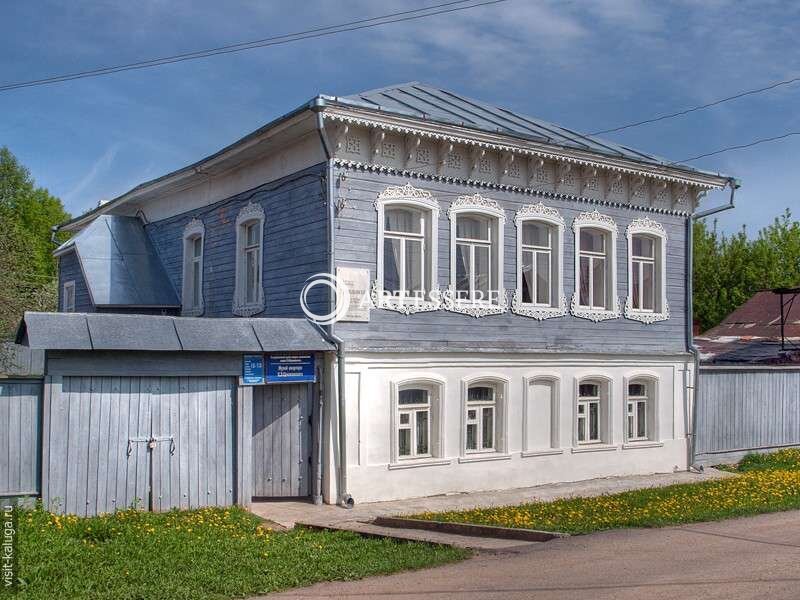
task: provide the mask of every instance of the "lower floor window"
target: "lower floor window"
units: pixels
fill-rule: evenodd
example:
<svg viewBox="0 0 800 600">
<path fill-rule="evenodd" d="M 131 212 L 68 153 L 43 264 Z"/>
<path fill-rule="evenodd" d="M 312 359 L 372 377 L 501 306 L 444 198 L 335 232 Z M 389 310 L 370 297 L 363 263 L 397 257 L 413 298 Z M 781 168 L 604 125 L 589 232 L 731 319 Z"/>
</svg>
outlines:
<svg viewBox="0 0 800 600">
<path fill-rule="evenodd" d="M 398 456 L 402 458 L 430 456 L 430 429 L 431 393 L 429 389 L 413 387 L 400 390 L 398 401 L 398 427 L 397 434 Z"/>
<path fill-rule="evenodd" d="M 488 385 L 477 385 L 469 387 L 466 408 L 466 451 L 486 451 L 495 449 L 496 405 L 496 387 Z"/>
<path fill-rule="evenodd" d="M 633 441 L 648 440 L 648 387 L 646 383 L 634 382 L 629 384 L 628 389 L 626 425 L 626 436 L 628 440 Z"/>
<path fill-rule="evenodd" d="M 577 441 L 581 443 L 601 442 L 600 422 L 601 402 L 599 385 L 595 383 L 581 383 L 579 386 L 579 394 L 577 408 Z"/>
</svg>

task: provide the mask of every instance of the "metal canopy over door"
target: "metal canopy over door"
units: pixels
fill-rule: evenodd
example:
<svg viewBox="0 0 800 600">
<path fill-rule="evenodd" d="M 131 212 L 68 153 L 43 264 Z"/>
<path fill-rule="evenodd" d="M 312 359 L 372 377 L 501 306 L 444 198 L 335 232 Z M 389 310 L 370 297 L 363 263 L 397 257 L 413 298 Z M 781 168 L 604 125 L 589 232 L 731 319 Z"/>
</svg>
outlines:
<svg viewBox="0 0 800 600">
<path fill-rule="evenodd" d="M 42 492 L 46 506 L 58 511 L 82 515 L 110 512 L 133 505 L 160 510 L 233 504 L 234 442 L 233 393 L 235 380 L 230 377 L 63 377 L 59 393 L 46 400 L 45 449 L 46 483 Z"/>
<path fill-rule="evenodd" d="M 280 385 L 254 386 L 253 391 L 253 497 L 282 497 L 305 496 L 310 495 L 311 431 L 311 412 L 312 388 L 311 384 L 284 384 Z"/>
</svg>

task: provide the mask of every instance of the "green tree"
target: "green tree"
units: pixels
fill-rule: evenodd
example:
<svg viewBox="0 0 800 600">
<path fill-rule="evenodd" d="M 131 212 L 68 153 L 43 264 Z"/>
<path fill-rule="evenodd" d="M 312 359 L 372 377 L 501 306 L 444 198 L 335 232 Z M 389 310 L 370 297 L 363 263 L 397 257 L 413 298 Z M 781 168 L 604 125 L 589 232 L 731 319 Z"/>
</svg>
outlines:
<svg viewBox="0 0 800 600">
<path fill-rule="evenodd" d="M 52 310 L 56 309 L 57 289 L 57 264 L 52 254 L 51 227 L 70 219 L 60 200 L 50 194 L 47 190 L 36 186 L 29 172 L 5 146 L 0 151 L 0 339 L 11 337 L 22 313 L 26 310 Z"/>
</svg>

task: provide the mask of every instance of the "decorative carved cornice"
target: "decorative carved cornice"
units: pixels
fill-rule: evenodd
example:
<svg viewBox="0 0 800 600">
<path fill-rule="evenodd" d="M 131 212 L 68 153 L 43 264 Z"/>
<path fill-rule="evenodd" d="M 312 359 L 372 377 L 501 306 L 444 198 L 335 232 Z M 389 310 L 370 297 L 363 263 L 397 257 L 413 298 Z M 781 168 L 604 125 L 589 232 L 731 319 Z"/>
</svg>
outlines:
<svg viewBox="0 0 800 600">
<path fill-rule="evenodd" d="M 265 216 L 263 208 L 260 204 L 251 202 L 250 202 L 240 210 L 237 216 L 236 221 L 237 226 L 245 222 L 258 219 L 263 220 Z"/>
<path fill-rule="evenodd" d="M 541 320 L 560 317 L 567 315 L 566 297 L 562 295 L 559 300 L 558 306 L 539 306 L 528 303 L 524 303 L 518 293 L 515 290 L 512 297 L 511 310 L 515 314 Z"/>
<path fill-rule="evenodd" d="M 625 304 L 624 311 L 625 318 L 641 322 L 646 324 L 650 324 L 667 320 L 670 318 L 670 314 L 668 302 L 664 299 L 664 310 L 659 312 L 649 312 L 637 310 L 632 307 L 631 298 L 628 297 Z"/>
<path fill-rule="evenodd" d="M 452 288 L 448 288 L 442 294 L 442 303 L 441 307 L 445 310 L 471 316 L 477 318 L 493 315 L 502 314 L 508 311 L 508 294 L 504 289 L 497 292 L 498 303 L 478 302 L 469 300 L 459 299 L 456 292 Z"/>
<path fill-rule="evenodd" d="M 414 297 L 406 298 L 396 296 L 384 293 L 382 286 L 378 280 L 374 280 L 372 284 L 370 294 L 373 305 L 376 308 L 390 310 L 401 313 L 405 315 L 409 315 L 421 312 L 427 312 L 436 311 L 441 309 L 441 296 L 438 287 L 430 293 L 429 299 L 422 299 Z"/>
<path fill-rule="evenodd" d="M 516 212 L 514 220 L 515 226 L 519 227 L 520 223 L 527 219 L 542 219 L 556 223 L 563 227 L 565 222 L 559 211 L 551 207 L 545 206 L 542 202 L 531 205 L 525 205 Z"/>
<path fill-rule="evenodd" d="M 570 306 L 570 311 L 573 316 L 586 319 L 595 322 L 620 318 L 620 311 L 619 300 L 615 294 L 613 298 L 613 308 L 610 310 L 598 310 L 579 305 L 579 291 L 574 291 Z"/>
<path fill-rule="evenodd" d="M 183 233 L 184 239 L 204 235 L 204 223 L 196 218 L 194 218 L 188 222 L 184 228 Z"/>
<path fill-rule="evenodd" d="M 618 233 L 618 229 L 614 220 L 609 216 L 602 214 L 596 210 L 594 211 L 581 213 L 573 220 L 572 227 L 574 233 L 577 233 L 579 227 L 597 227 Z"/>
<path fill-rule="evenodd" d="M 666 232 L 662 224 L 647 217 L 632 220 L 626 229 L 626 235 L 629 239 L 632 235 L 640 233 L 654 235 L 662 238 L 666 240 L 667 236 Z"/>
<path fill-rule="evenodd" d="M 488 212 L 502 221 L 505 221 L 505 213 L 503 209 L 497 201 L 484 197 L 477 193 L 470 196 L 460 196 L 450 204 L 448 211 L 448 216 L 451 220 L 456 213 L 470 210 L 474 210 L 482 212 Z"/>
</svg>

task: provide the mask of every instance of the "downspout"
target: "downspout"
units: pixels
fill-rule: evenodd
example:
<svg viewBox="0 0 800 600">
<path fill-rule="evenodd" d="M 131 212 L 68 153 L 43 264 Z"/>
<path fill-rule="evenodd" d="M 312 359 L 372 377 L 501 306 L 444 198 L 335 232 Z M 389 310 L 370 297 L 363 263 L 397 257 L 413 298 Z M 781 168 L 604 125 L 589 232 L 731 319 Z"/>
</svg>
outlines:
<svg viewBox="0 0 800 600">
<path fill-rule="evenodd" d="M 347 476 L 345 396 L 345 356 L 344 341 L 333 333 L 333 324 L 326 330 L 318 326 L 325 338 L 335 345 L 337 358 L 337 391 L 338 458 L 337 486 L 338 494 L 338 504 L 347 508 L 353 508 L 354 501 L 347 491 Z M 335 257 L 334 253 L 335 233 L 334 221 L 335 217 L 334 200 L 335 192 L 333 177 L 333 170 L 332 153 L 321 112 L 325 105 L 323 98 L 318 98 L 312 103 L 311 108 L 316 114 L 316 127 L 321 141 L 328 165 L 326 174 L 328 206 L 328 228 L 327 232 L 328 264 L 329 273 L 333 276 L 335 269 Z M 334 312 L 336 300 L 332 289 L 329 298 L 330 313 Z"/>
<path fill-rule="evenodd" d="M 687 463 L 689 471 L 702 472 L 702 466 L 696 466 L 695 461 L 697 424 L 697 409 L 700 392 L 700 359 L 699 350 L 694 343 L 693 334 L 693 246 L 694 238 L 693 229 L 694 221 L 734 208 L 734 202 L 735 192 L 741 185 L 739 180 L 731 178 L 728 182 L 731 191 L 728 204 L 692 214 L 686 221 L 686 237 L 687 241 L 686 264 L 686 304 L 687 308 L 686 331 L 687 349 L 692 354 L 694 368 L 692 385 L 687 385 L 687 389 L 693 389 L 693 397 L 690 428 L 687 425 Z M 688 396 L 687 392 L 684 414 L 688 416 Z"/>
</svg>

